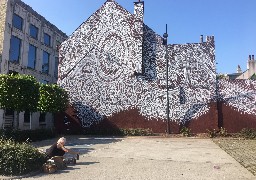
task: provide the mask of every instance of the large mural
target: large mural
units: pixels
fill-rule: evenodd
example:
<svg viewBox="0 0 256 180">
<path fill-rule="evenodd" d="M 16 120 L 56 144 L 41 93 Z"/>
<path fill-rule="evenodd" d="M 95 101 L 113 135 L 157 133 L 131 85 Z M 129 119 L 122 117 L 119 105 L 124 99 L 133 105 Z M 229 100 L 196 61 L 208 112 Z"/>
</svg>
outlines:
<svg viewBox="0 0 256 180">
<path fill-rule="evenodd" d="M 69 92 L 71 104 L 79 111 L 78 115 L 81 120 L 83 126 L 87 127 L 115 113 L 134 108 L 139 109 L 140 114 L 148 119 L 155 118 L 166 119 L 166 58 L 168 59 L 169 67 L 169 86 L 170 116 L 171 119 L 180 123 L 199 116 L 208 111 L 208 103 L 214 95 L 215 90 L 215 76 L 214 41 L 213 37 L 209 37 L 206 42 L 202 43 L 179 45 L 168 45 L 168 49 L 162 45 L 162 38 L 147 26 L 142 23 L 143 2 L 135 3 L 135 14 L 130 13 L 124 9 L 114 1 L 108 1 L 75 31 L 68 40 L 62 43 L 60 50 L 60 66 L 59 71 L 60 77 L 58 83 Z"/>
<path fill-rule="evenodd" d="M 223 101 L 227 105 L 231 107 L 242 114 L 247 114 L 256 115 L 256 81 L 254 80 L 234 80 L 230 81 L 224 80 L 219 80 L 218 83 L 219 101 Z"/>
<path fill-rule="evenodd" d="M 170 105 L 169 109 L 171 121 L 180 124 L 184 124 L 192 119 L 196 119 L 209 112 L 211 102 L 217 102 L 220 98 L 239 110 L 255 114 L 255 104 L 250 103 L 255 101 L 255 88 L 246 89 L 216 80 L 215 44 L 213 36 L 207 36 L 205 42 L 182 44 L 170 44 L 166 46 L 162 45 L 164 39 L 143 23 L 144 2 L 134 2 L 134 14 L 130 13 L 113 0 L 108 0 L 93 14 L 65 41 L 61 44 L 60 53 L 59 77 L 58 84 L 65 88 L 69 94 L 71 105 L 76 109 L 78 117 L 83 127 L 89 127 L 102 121 L 103 119 L 110 118 L 115 114 L 134 109 L 138 110 L 140 116 L 150 121 L 166 121 L 167 108 L 167 87 Z M 168 78 L 166 74 L 167 61 L 168 63 Z M 255 87 L 254 84 L 247 87 Z M 242 103 L 239 101 L 242 97 Z M 246 91 L 247 93 L 241 94 Z"/>
</svg>

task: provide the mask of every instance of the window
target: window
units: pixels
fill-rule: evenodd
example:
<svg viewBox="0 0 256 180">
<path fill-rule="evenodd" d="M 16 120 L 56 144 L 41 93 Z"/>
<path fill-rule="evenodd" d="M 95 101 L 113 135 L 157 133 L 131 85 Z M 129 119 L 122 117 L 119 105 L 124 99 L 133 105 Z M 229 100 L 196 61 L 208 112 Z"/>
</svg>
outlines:
<svg viewBox="0 0 256 180">
<path fill-rule="evenodd" d="M 11 62 L 15 62 L 18 63 L 20 58 L 21 41 L 22 40 L 18 38 L 12 35 L 10 44 L 10 48 L 9 59 Z"/>
<path fill-rule="evenodd" d="M 55 57 L 55 64 L 54 77 L 56 77 L 57 79 L 58 75 L 58 70 L 59 58 L 57 57 Z"/>
<path fill-rule="evenodd" d="M 14 27 L 22 31 L 23 23 L 23 19 L 19 16 L 17 14 L 13 14 L 13 21 L 12 22 Z"/>
<path fill-rule="evenodd" d="M 49 84 L 49 81 L 45 80 L 41 80 L 41 83 L 44 84 Z"/>
<path fill-rule="evenodd" d="M 39 123 L 44 123 L 45 121 L 46 113 L 44 112 L 40 112 Z"/>
<path fill-rule="evenodd" d="M 28 63 L 27 67 L 30 68 L 35 69 L 36 59 L 36 54 L 37 48 L 34 46 L 30 44 L 29 45 L 28 59 Z"/>
<path fill-rule="evenodd" d="M 29 111 L 25 111 L 24 116 L 24 123 L 30 123 L 30 112 Z"/>
<path fill-rule="evenodd" d="M 51 36 L 46 33 L 44 33 L 44 44 L 48 46 L 50 46 Z"/>
<path fill-rule="evenodd" d="M 42 72 L 48 74 L 49 72 L 49 60 L 50 54 L 44 51 L 43 52 L 43 59 L 42 68 Z"/>
<path fill-rule="evenodd" d="M 35 26 L 31 24 L 30 25 L 30 36 L 35 39 L 38 39 L 38 28 Z"/>
</svg>

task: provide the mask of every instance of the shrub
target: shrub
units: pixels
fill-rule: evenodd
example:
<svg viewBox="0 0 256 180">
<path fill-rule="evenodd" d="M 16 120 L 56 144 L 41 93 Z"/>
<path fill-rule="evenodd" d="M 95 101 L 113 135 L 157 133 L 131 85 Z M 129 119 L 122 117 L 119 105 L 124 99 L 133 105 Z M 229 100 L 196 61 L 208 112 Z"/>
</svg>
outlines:
<svg viewBox="0 0 256 180">
<path fill-rule="evenodd" d="M 228 133 L 226 129 L 222 127 L 221 127 L 218 133 L 219 135 L 219 136 L 223 137 L 227 137 L 228 135 Z"/>
<path fill-rule="evenodd" d="M 218 130 L 215 129 L 211 130 L 207 129 L 206 131 L 208 134 L 210 138 L 219 137 L 227 137 L 229 135 L 226 129 L 222 127 Z"/>
<path fill-rule="evenodd" d="M 3 175 L 20 175 L 39 170 L 42 166 L 43 164 L 46 160 L 46 155 L 42 153 L 41 153 L 34 147 L 28 144 L 24 143 L 18 143 L 12 140 L 8 140 L 0 139 L 0 174 Z"/>
<path fill-rule="evenodd" d="M 217 136 L 217 130 L 215 129 L 211 130 L 207 129 L 206 131 L 208 134 L 210 138 L 218 137 Z"/>
<path fill-rule="evenodd" d="M 126 129 L 120 128 L 112 128 L 114 129 L 108 128 L 101 128 L 97 129 L 86 129 L 86 131 L 84 131 L 84 134 L 89 135 L 109 135 L 126 136 L 149 136 L 154 135 L 152 129 L 146 128 L 148 129 L 138 128 L 130 128 Z"/>
<path fill-rule="evenodd" d="M 180 131 L 180 132 L 183 136 L 187 137 L 191 136 L 191 129 L 190 129 L 187 127 L 182 127 Z"/>
<path fill-rule="evenodd" d="M 149 136 L 153 135 L 153 131 L 150 129 L 149 128 L 145 129 L 141 128 L 137 128 L 133 129 L 134 128 L 131 128 L 127 129 L 120 129 L 120 130 L 122 134 L 122 135 L 127 136 Z"/>
<path fill-rule="evenodd" d="M 0 136 L 5 139 L 11 139 L 17 142 L 36 141 L 40 141 L 45 139 L 49 139 L 54 137 L 56 136 L 54 132 L 53 131 L 49 129 L 45 129 L 29 130 L 24 130 L 6 129 L 7 130 L 1 129 L 0 132 Z"/>
<path fill-rule="evenodd" d="M 256 129 L 250 128 L 244 128 L 240 131 L 240 135 L 245 138 L 248 139 L 256 139 Z"/>
</svg>

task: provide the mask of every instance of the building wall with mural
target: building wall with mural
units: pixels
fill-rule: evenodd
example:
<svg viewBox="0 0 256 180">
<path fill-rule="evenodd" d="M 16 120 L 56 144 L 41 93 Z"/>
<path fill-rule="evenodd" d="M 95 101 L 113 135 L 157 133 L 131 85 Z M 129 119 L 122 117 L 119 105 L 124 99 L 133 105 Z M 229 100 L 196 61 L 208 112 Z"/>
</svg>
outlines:
<svg viewBox="0 0 256 180">
<path fill-rule="evenodd" d="M 218 98 L 220 94 L 218 90 L 223 89 L 222 93 L 226 98 L 224 85 L 219 87 L 216 80 L 215 45 L 213 36 L 207 36 L 205 43 L 202 39 L 199 43 L 161 45 L 164 39 L 143 23 L 144 2 L 134 2 L 134 15 L 129 12 L 112 0 L 108 0 L 102 7 L 93 14 L 65 41 L 61 44 L 59 74 L 58 84 L 65 88 L 69 92 L 71 106 L 74 110 L 66 114 L 70 119 L 74 118 L 85 128 L 107 129 L 112 128 L 149 128 L 156 132 L 165 132 L 167 124 L 167 87 L 168 89 L 170 128 L 171 132 L 177 133 L 183 125 L 191 128 L 193 132 L 204 132 L 208 129 L 218 128 L 219 122 Z M 166 72 L 167 62 L 168 60 L 168 87 Z"/>
<path fill-rule="evenodd" d="M 219 127 L 225 127 L 230 132 L 237 132 L 244 128 L 256 128 L 256 80 L 219 80 L 217 84 L 218 84 L 218 94 L 219 100 L 218 98 L 219 110 Z"/>
</svg>

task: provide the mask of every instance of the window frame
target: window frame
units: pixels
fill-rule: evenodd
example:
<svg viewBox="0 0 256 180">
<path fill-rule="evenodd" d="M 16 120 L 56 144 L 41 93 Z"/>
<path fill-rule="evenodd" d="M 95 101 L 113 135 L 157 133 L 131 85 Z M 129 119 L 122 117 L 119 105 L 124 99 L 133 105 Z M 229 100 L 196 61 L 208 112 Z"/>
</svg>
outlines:
<svg viewBox="0 0 256 180">
<path fill-rule="evenodd" d="M 38 31 L 39 31 L 39 28 L 32 24 L 30 24 L 29 30 L 30 29 L 30 32 L 29 33 L 30 33 L 30 37 L 32 37 L 32 38 L 37 40 L 38 39 Z M 36 30 L 36 35 L 33 33 L 35 29 Z M 33 31 L 32 30 L 33 30 Z"/>
<path fill-rule="evenodd" d="M 46 123 L 46 112 L 40 112 L 39 119 L 39 123 L 41 124 Z"/>
<path fill-rule="evenodd" d="M 28 59 L 27 69 L 28 68 L 35 69 L 36 65 L 37 50 L 37 47 L 31 44 L 29 44 Z M 32 57 L 30 57 L 31 50 L 32 46 L 34 49 L 34 56 L 32 61 Z M 33 61 L 33 67 L 30 66 L 30 61 L 32 63 Z"/>
<path fill-rule="evenodd" d="M 43 51 L 43 55 L 42 68 L 42 73 L 49 74 L 49 67 L 50 57 L 50 53 L 49 53 L 45 51 Z M 47 63 L 45 58 L 46 56 L 44 55 L 48 55 L 47 61 Z M 45 67 L 47 67 L 47 70 L 44 70 Z"/>
<path fill-rule="evenodd" d="M 30 123 L 30 112 L 26 110 L 24 113 L 24 123 Z"/>
<path fill-rule="evenodd" d="M 21 56 L 21 52 L 22 40 L 19 38 L 13 35 L 12 34 L 10 41 L 9 57 L 9 61 L 15 63 L 19 63 Z M 14 40 L 19 40 L 19 44 L 17 45 L 14 46 L 18 46 L 18 49 L 17 47 L 13 47 L 15 42 Z M 17 53 L 19 54 L 17 55 L 13 54 L 12 52 Z M 14 59 L 13 56 L 17 56 L 17 59 Z"/>
<path fill-rule="evenodd" d="M 44 34 L 44 45 L 45 45 L 50 47 L 51 45 L 51 36 L 49 34 L 45 33 Z"/>
<path fill-rule="evenodd" d="M 24 19 L 22 17 L 15 13 L 13 13 L 12 24 L 12 26 L 20 30 L 21 32 L 23 29 L 23 23 Z"/>
<path fill-rule="evenodd" d="M 57 78 L 58 78 L 58 71 L 59 61 L 59 57 L 55 57 L 55 65 L 54 69 L 55 67 L 54 72 L 54 77 Z"/>
</svg>

